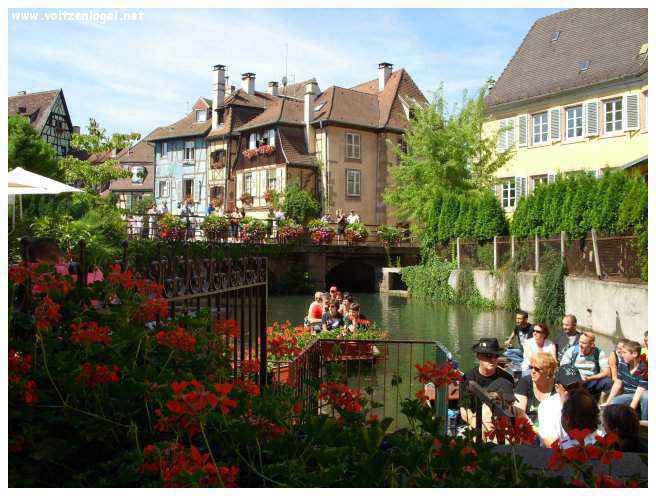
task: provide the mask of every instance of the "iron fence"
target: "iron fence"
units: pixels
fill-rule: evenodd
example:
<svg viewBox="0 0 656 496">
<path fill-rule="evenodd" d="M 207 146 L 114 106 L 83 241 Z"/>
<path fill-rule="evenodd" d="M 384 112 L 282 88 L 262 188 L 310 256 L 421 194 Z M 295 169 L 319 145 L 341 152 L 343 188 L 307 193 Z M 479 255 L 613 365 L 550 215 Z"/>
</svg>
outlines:
<svg viewBox="0 0 656 496">
<path fill-rule="evenodd" d="M 395 428 L 407 425 L 402 413 L 402 402 L 407 399 L 414 399 L 423 386 L 416 379 L 417 371 L 414 364 L 422 365 L 428 360 L 441 364 L 451 360 L 451 355 L 441 343 L 433 341 L 388 340 L 344 340 L 318 339 L 292 361 L 273 364 L 269 379 L 273 384 L 290 386 L 295 389 L 295 395 L 309 411 L 332 415 L 336 413 L 329 404 L 319 402 L 317 398 L 317 386 L 322 383 L 339 383 L 361 391 L 373 403 L 372 413 L 380 418 L 391 417 Z M 446 386 L 436 390 L 435 414 L 444 433 L 447 425 L 447 397 Z"/>
<path fill-rule="evenodd" d="M 145 215 L 133 215 L 126 219 L 126 237 L 130 240 L 145 239 L 158 240 L 163 239 L 160 234 L 159 221 L 162 215 L 147 214 Z M 180 237 L 180 241 L 208 241 L 201 225 L 207 216 L 193 215 L 177 215 L 176 218 L 182 220 L 184 227 Z M 359 241 L 352 241 L 344 234 L 334 236 L 329 242 L 322 242 L 321 245 L 332 246 L 362 245 L 367 246 L 380 246 L 385 245 L 376 232 L 381 225 L 366 224 L 367 234 L 366 239 Z M 301 237 L 292 241 L 285 240 L 278 232 L 277 221 L 273 219 L 263 219 L 266 229 L 266 236 L 257 243 L 262 244 L 303 244 L 308 245 L 313 244 L 309 232 L 305 231 Z M 240 235 L 241 226 L 237 223 L 231 225 L 230 229 L 214 241 L 234 243 L 242 243 Z M 398 242 L 392 245 L 402 247 L 418 247 L 416 240 L 406 230 Z M 336 223 L 328 224 L 337 232 Z"/>
</svg>

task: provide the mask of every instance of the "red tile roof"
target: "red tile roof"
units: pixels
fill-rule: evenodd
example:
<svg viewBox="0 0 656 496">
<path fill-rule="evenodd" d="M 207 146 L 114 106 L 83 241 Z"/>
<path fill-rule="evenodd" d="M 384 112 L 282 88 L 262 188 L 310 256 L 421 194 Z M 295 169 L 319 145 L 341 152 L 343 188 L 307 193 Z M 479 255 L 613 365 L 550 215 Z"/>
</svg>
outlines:
<svg viewBox="0 0 656 496">
<path fill-rule="evenodd" d="M 17 95 L 8 97 L 8 115 L 22 115 L 28 118 L 32 126 L 40 132 L 44 126 L 50 113 L 52 107 L 60 93 L 62 94 L 62 100 L 65 106 L 65 101 L 63 95 L 63 91 L 60 89 L 31 93 L 24 95 Z M 25 107 L 25 111 L 19 112 L 20 107 Z M 72 127 L 69 115 L 69 120 L 68 124 Z"/>
<path fill-rule="evenodd" d="M 647 74 L 647 55 L 639 55 L 640 47 L 648 42 L 647 9 L 590 9 L 571 9 L 538 19 L 528 33 L 487 97 L 487 103 L 492 108 L 499 105 L 520 101 L 621 78 Z M 581 71 L 578 64 L 589 59 L 589 69 Z M 554 32 L 559 32 L 558 39 L 552 42 Z"/>
</svg>

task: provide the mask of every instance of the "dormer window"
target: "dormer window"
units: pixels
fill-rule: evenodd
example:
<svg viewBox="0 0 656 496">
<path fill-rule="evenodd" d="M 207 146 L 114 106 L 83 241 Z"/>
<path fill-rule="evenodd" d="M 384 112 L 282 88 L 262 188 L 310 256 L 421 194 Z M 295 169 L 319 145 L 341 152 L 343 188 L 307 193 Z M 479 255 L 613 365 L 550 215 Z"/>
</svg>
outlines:
<svg viewBox="0 0 656 496">
<path fill-rule="evenodd" d="M 196 122 L 203 122 L 207 121 L 207 110 L 203 109 L 204 110 L 196 110 Z"/>
</svg>

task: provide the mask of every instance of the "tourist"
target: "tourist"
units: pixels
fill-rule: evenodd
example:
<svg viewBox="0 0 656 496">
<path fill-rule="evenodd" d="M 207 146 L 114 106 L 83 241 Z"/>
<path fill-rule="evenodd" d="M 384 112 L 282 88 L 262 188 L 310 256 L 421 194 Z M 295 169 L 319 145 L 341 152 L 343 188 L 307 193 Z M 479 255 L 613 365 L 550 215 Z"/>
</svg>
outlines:
<svg viewBox="0 0 656 496">
<path fill-rule="evenodd" d="M 348 216 L 346 220 L 349 225 L 353 224 L 361 222 L 360 221 L 360 216 L 352 209 L 351 209 Z"/>
<path fill-rule="evenodd" d="M 231 233 L 234 242 L 238 242 L 239 232 L 239 225 L 241 217 L 239 211 L 235 208 L 233 208 L 230 214 L 230 221 Z"/>
<path fill-rule="evenodd" d="M 556 347 L 548 338 L 549 334 L 549 330 L 547 325 L 543 323 L 533 325 L 533 337 L 526 340 L 524 344 L 523 361 L 521 367 L 522 371 L 522 375 L 530 375 L 530 371 L 529 367 L 531 358 L 535 353 L 542 352 L 552 354 L 555 360 L 556 356 Z"/>
<path fill-rule="evenodd" d="M 335 330 L 339 328 L 343 325 L 343 320 L 339 312 L 339 307 L 337 303 L 331 302 L 329 306 L 328 312 L 324 313 L 322 320 L 322 331 L 331 331 Z"/>
<path fill-rule="evenodd" d="M 347 330 L 351 332 L 355 332 L 358 326 L 362 326 L 367 327 L 369 323 L 364 315 L 360 312 L 360 306 L 357 302 L 350 305 L 348 313 L 345 319 L 345 325 Z"/>
<path fill-rule="evenodd" d="M 158 210 L 156 204 L 153 202 L 147 212 L 148 216 L 148 236 L 150 239 L 154 239 L 157 222 L 157 218 Z"/>
<path fill-rule="evenodd" d="M 512 385 L 514 382 L 512 375 L 498 366 L 499 358 L 502 354 L 504 350 L 500 347 L 497 339 L 482 337 L 477 344 L 472 346 L 472 350 L 476 355 L 478 362 L 478 366 L 473 368 L 468 372 L 464 376 L 466 382 L 472 381 L 477 383 L 481 388 L 486 388 L 498 378 L 506 379 Z"/>
<path fill-rule="evenodd" d="M 571 314 L 563 316 L 562 326 L 564 330 L 558 335 L 554 341 L 557 352 L 557 359 L 560 361 L 563 355 L 568 348 L 577 344 L 581 334 L 577 330 L 577 320 L 575 316 Z"/>
<path fill-rule="evenodd" d="M 522 377 L 518 382 L 515 389 L 515 405 L 532 423 L 537 432 L 539 427 L 538 420 L 538 411 L 539 405 L 554 393 L 555 375 L 558 364 L 554 356 L 548 353 L 538 352 L 532 356 L 530 363 L 530 375 Z"/>
<path fill-rule="evenodd" d="M 584 445 L 596 444 L 596 435 L 601 434 L 598 431 L 599 426 L 600 412 L 596 399 L 585 388 L 580 388 L 569 393 L 562 406 L 561 415 L 561 429 L 559 437 L 560 445 L 561 449 L 567 449 L 580 443 L 576 440 L 571 438 L 568 433 L 575 429 L 580 431 L 588 429 L 589 433 L 584 439 Z"/>
<path fill-rule="evenodd" d="M 515 397 L 512 384 L 503 378 L 498 378 L 487 387 L 486 391 L 490 399 L 498 406 L 506 412 L 516 417 L 522 413 L 515 405 Z M 481 410 L 481 415 L 483 431 L 483 435 L 487 440 L 487 433 L 495 430 L 494 421 L 494 416 L 490 407 L 484 404 Z M 468 422 L 471 428 L 475 428 L 476 424 L 475 419 L 475 415 L 468 415 Z M 496 438 L 491 442 L 499 443 L 503 442 L 503 439 Z"/>
<path fill-rule="evenodd" d="M 321 292 L 316 292 L 314 296 L 314 301 L 309 305 L 308 313 L 305 319 L 305 323 L 306 327 L 313 332 L 317 332 L 321 330 L 322 318 L 324 313 L 323 300 L 323 296 Z"/>
<path fill-rule="evenodd" d="M 646 357 L 648 356 L 648 331 L 645 331 L 643 338 L 642 354 Z"/>
<path fill-rule="evenodd" d="M 610 378 L 610 371 L 607 357 L 604 351 L 595 346 L 595 335 L 589 332 L 584 332 L 580 337 L 577 345 L 572 346 L 564 353 L 560 362 L 561 365 L 571 365 L 575 367 L 579 370 L 585 387 L 591 394 L 596 395 L 609 392 L 612 386 L 612 382 Z"/>
<path fill-rule="evenodd" d="M 215 203 L 216 201 L 215 200 L 211 200 L 206 210 L 206 214 L 209 216 L 215 213 L 216 209 Z"/>
<path fill-rule="evenodd" d="M 333 220 L 329 212 L 327 212 L 323 214 L 320 220 L 323 222 L 327 223 L 329 224 L 333 222 Z"/>
<path fill-rule="evenodd" d="M 523 360 L 523 349 L 526 341 L 532 337 L 533 333 L 533 327 L 528 320 L 528 313 L 523 310 L 517 310 L 515 317 L 515 327 L 510 335 L 504 343 L 507 349 L 504 354 L 513 364 L 521 364 Z M 510 348 L 511 345 L 514 338 L 517 338 L 518 348 Z"/>
<path fill-rule="evenodd" d="M 622 357 L 622 361 L 618 363 L 618 378 L 613 384 L 608 399 L 607 404 L 622 404 L 629 405 L 632 409 L 636 410 L 640 407 L 640 418 L 643 420 L 648 420 L 648 383 L 645 378 L 647 371 L 646 363 L 640 360 L 641 348 L 640 342 L 631 341 L 623 346 Z"/>
<path fill-rule="evenodd" d="M 336 232 L 338 243 L 340 242 L 341 238 L 344 234 L 348 222 L 346 216 L 338 208 L 336 216 L 337 217 L 336 224 Z"/>
<path fill-rule="evenodd" d="M 340 313 L 341 313 L 344 318 L 348 315 L 350 307 L 353 303 L 353 297 L 347 292 L 345 292 L 342 299 L 342 304 L 340 307 Z"/>
<path fill-rule="evenodd" d="M 338 291 L 338 290 L 337 286 L 334 286 L 334 285 L 330 287 L 329 292 L 331 298 L 334 298 L 336 295 Z"/>
<path fill-rule="evenodd" d="M 606 434 L 614 434 L 618 438 L 614 447 L 619 451 L 624 452 L 628 452 L 647 453 L 647 447 L 639 438 L 639 419 L 634 409 L 622 404 L 607 405 L 603 410 L 602 417 L 603 428 Z"/>
<path fill-rule="evenodd" d="M 579 372 L 577 368 L 568 365 L 559 367 L 556 373 L 555 380 L 554 393 L 539 404 L 538 409 L 538 432 L 542 446 L 549 447 L 561 436 L 562 427 L 561 424 L 561 413 L 563 404 L 571 392 L 581 388 L 583 383 Z"/>
<path fill-rule="evenodd" d="M 626 343 L 630 342 L 630 340 L 626 338 L 620 338 L 617 343 L 615 349 L 609 356 L 608 360 L 610 372 L 610 378 L 613 383 L 618 377 L 617 373 L 618 365 L 621 360 L 621 355 L 623 347 Z"/>
</svg>

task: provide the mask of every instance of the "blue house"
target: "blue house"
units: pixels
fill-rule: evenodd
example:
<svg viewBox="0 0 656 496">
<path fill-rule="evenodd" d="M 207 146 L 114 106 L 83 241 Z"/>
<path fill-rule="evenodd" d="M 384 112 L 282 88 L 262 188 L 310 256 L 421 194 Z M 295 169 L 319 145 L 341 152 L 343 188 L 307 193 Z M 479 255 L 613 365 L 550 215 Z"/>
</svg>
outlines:
<svg viewBox="0 0 656 496">
<path fill-rule="evenodd" d="M 208 206 L 207 177 L 207 152 L 206 137 L 211 128 L 211 99 L 199 98 L 188 115 L 173 124 L 156 129 L 148 139 L 154 146 L 154 163 L 155 167 L 154 194 L 157 205 L 166 205 L 169 213 L 180 214 L 182 204 L 185 199 L 190 201 L 195 215 L 204 215 Z"/>
</svg>

